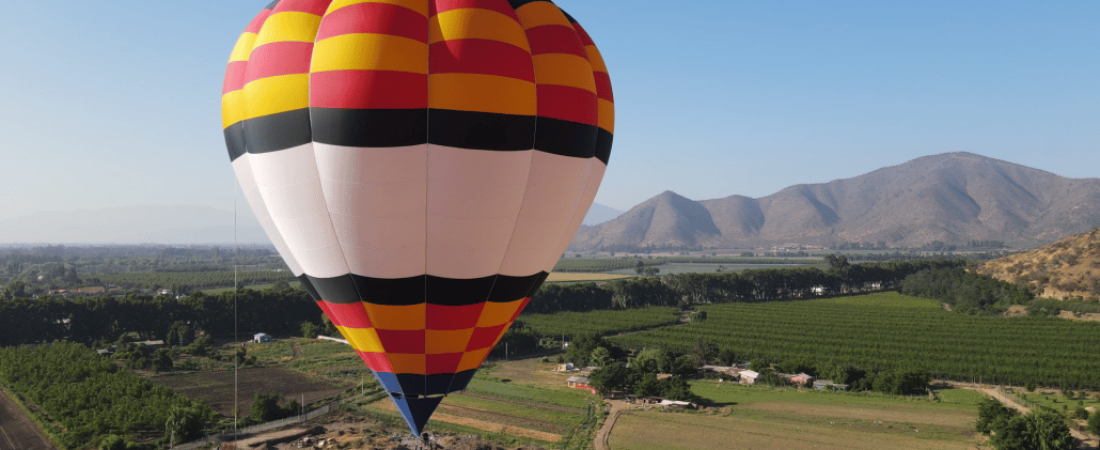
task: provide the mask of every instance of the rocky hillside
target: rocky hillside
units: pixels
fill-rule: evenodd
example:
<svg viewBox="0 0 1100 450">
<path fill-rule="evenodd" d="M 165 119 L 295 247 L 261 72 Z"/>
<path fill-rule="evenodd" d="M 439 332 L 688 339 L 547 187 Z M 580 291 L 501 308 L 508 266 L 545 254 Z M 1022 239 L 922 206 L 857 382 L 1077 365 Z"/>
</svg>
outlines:
<svg viewBox="0 0 1100 450">
<path fill-rule="evenodd" d="M 1015 254 L 987 262 L 979 267 L 978 272 L 1004 281 L 1029 285 L 1038 296 L 1058 299 L 1091 298 L 1100 298 L 1100 229 L 1095 229 L 1089 232 L 1072 236 L 1033 250 Z"/>
<path fill-rule="evenodd" d="M 963 244 L 971 240 L 998 240 L 1017 247 L 1032 247 L 1100 226 L 1100 179 L 1072 179 L 1024 166 L 969 153 L 952 153 L 928 156 L 852 178 L 820 184 L 796 185 L 766 197 L 755 199 L 736 195 L 719 199 L 694 201 L 667 191 L 635 207 L 615 219 L 599 225 L 582 227 L 571 245 L 576 250 L 682 246 L 718 248 L 753 247 L 790 244 L 827 245 L 845 241 L 879 243 L 902 247 L 919 247 L 935 241 Z"/>
</svg>

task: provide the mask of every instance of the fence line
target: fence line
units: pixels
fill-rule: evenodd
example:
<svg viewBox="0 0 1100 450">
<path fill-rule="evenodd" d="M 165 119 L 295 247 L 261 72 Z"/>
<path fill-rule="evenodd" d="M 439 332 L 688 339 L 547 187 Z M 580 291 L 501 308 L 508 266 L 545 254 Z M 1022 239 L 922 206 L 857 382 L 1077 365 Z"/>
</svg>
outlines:
<svg viewBox="0 0 1100 450">
<path fill-rule="evenodd" d="M 302 415 L 255 425 L 240 429 L 235 433 L 239 436 L 252 434 L 271 430 L 297 423 L 301 423 L 331 412 L 337 410 L 341 400 L 338 399 L 321 406 Z M 219 434 L 207 436 L 201 439 L 178 445 L 171 447 L 170 450 L 192 450 L 211 443 L 226 442 L 234 438 L 234 432 L 227 432 Z"/>
</svg>

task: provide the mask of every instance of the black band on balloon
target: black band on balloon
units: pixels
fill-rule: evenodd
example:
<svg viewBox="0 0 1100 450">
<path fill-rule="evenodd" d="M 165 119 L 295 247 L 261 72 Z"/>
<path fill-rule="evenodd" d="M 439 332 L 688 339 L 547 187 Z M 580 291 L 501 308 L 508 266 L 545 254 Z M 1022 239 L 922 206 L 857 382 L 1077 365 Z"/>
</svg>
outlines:
<svg viewBox="0 0 1100 450">
<path fill-rule="evenodd" d="M 608 164 L 612 147 L 613 139 L 613 134 L 599 127 L 598 132 L 599 133 L 596 148 L 595 154 L 594 156 L 600 160 L 606 165 Z"/>
<path fill-rule="evenodd" d="M 292 148 L 312 142 L 312 137 L 310 123 L 310 112 L 308 108 L 303 108 L 249 119 L 244 121 L 244 135 L 248 153 L 253 154 L 267 153 Z"/>
<path fill-rule="evenodd" d="M 310 107 L 312 122 L 313 140 L 320 143 L 353 147 L 397 147 L 424 144 L 427 140 L 427 109 L 350 109 Z"/>
<path fill-rule="evenodd" d="M 246 142 L 244 132 L 244 126 L 242 122 L 238 122 L 224 129 L 224 135 L 229 156 L 231 162 L 234 161 L 246 152 Z"/>
<path fill-rule="evenodd" d="M 538 1 L 542 1 L 548 3 L 554 3 L 549 0 L 509 0 L 510 5 L 515 9 L 518 9 L 523 6 L 529 3 L 537 2 Z"/>
<path fill-rule="evenodd" d="M 435 305 L 462 306 L 488 302 L 506 303 L 530 296 L 545 280 L 549 274 L 544 271 L 530 276 L 518 277 L 499 275 L 470 279 L 454 279 L 425 275 L 396 279 L 370 278 L 352 274 L 329 278 L 320 278 L 304 275 L 302 285 L 317 300 L 343 304 L 363 301 L 374 304 L 398 306 L 413 305 L 427 302 Z"/>
<path fill-rule="evenodd" d="M 428 116 L 428 141 L 432 144 L 467 149 L 505 151 L 519 151 L 532 149 L 534 144 L 536 117 L 531 116 L 437 109 L 430 109 Z"/>
<path fill-rule="evenodd" d="M 558 155 L 582 158 L 590 158 L 595 154 L 598 143 L 598 127 L 591 125 L 545 117 L 538 117 L 536 138 L 534 148 L 539 151 Z"/>
</svg>

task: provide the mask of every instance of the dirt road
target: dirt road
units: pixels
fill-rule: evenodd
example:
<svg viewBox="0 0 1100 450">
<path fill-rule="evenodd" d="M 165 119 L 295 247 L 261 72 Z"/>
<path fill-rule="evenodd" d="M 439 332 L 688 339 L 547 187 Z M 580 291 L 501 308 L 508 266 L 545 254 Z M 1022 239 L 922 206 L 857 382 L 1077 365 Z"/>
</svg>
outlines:
<svg viewBox="0 0 1100 450">
<path fill-rule="evenodd" d="M 54 450 L 55 448 L 33 422 L 31 422 L 5 391 L 0 390 L 0 450 Z"/>
<path fill-rule="evenodd" d="M 1031 410 L 1005 395 L 997 388 L 992 386 L 967 383 L 949 383 L 953 387 L 977 391 L 999 401 L 1006 406 L 1024 414 L 1031 412 Z M 1095 449 L 1100 448 L 1100 442 L 1094 437 L 1080 431 L 1074 427 L 1070 428 L 1071 435 L 1084 443 L 1086 449 Z"/>
<path fill-rule="evenodd" d="M 610 412 L 603 425 L 597 433 L 594 440 L 595 450 L 611 450 L 609 442 L 610 435 L 615 423 L 624 410 L 629 409 L 630 405 L 622 401 L 614 400 L 605 400 L 610 406 Z"/>
</svg>

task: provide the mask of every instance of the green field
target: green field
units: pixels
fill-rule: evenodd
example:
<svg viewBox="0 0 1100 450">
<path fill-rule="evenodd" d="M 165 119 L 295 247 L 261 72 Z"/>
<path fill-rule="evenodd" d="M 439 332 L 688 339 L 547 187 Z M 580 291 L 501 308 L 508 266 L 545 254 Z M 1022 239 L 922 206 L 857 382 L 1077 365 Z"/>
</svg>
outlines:
<svg viewBox="0 0 1100 450">
<path fill-rule="evenodd" d="M 566 336 L 571 337 L 587 335 L 606 335 L 679 323 L 678 309 L 671 307 L 648 307 L 623 310 L 608 310 L 584 312 L 563 312 L 552 314 L 522 314 L 518 320 L 525 326 L 531 329 L 539 336 L 554 337 Z"/>
<path fill-rule="evenodd" d="M 706 321 L 675 327 L 665 327 L 612 338 L 622 346 L 638 349 L 648 345 L 686 352 L 698 340 L 710 341 L 735 352 L 740 359 L 765 358 L 771 362 L 792 359 L 818 364 L 840 364 L 875 370 L 912 369 L 928 371 L 934 378 L 1019 385 L 1034 382 L 1040 385 L 1095 389 L 1100 387 L 1100 360 L 1094 357 L 1100 345 L 1100 323 L 1086 323 L 1039 317 L 1006 318 L 998 316 L 971 316 L 942 310 L 937 302 L 893 293 L 878 293 L 842 298 L 756 303 L 734 303 L 699 306 L 709 314 Z"/>
</svg>

